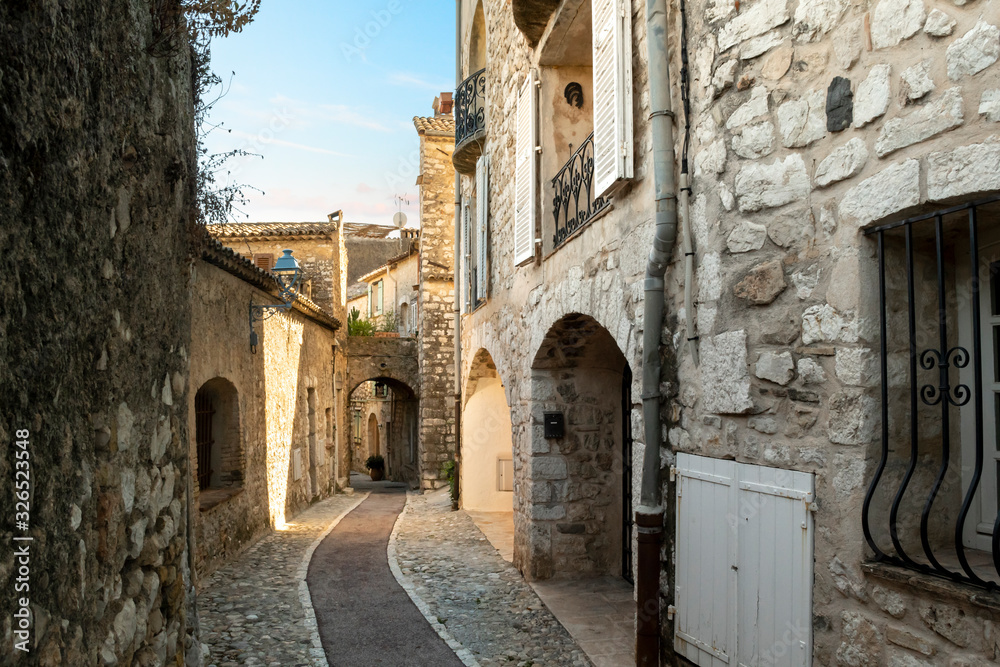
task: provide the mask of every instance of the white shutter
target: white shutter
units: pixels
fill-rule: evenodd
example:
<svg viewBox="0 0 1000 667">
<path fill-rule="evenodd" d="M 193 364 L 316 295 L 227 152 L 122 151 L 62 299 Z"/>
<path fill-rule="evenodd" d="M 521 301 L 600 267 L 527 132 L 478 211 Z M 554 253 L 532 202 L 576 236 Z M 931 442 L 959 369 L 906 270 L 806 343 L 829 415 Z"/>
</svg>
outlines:
<svg viewBox="0 0 1000 667">
<path fill-rule="evenodd" d="M 471 205 L 468 199 L 463 202 L 462 215 L 463 226 L 462 231 L 462 244 L 461 263 L 462 271 L 461 275 L 462 285 L 462 300 L 463 312 L 470 313 L 471 288 Z"/>
<path fill-rule="evenodd" d="M 736 591 L 736 572 L 732 567 L 735 562 L 735 524 L 731 510 L 736 498 L 736 463 L 679 453 L 677 460 L 677 491 L 676 592 L 675 650 L 689 660 L 703 667 L 719 667 L 730 664 L 735 642 L 735 619 L 733 602 Z"/>
<path fill-rule="evenodd" d="M 774 665 L 780 667 L 806 667 L 811 663 L 812 643 L 813 521 L 809 506 L 813 499 L 813 475 L 679 453 L 677 457 L 677 486 L 676 599 L 675 650 L 701 667 Z"/>
<path fill-rule="evenodd" d="M 476 215 L 477 241 L 477 299 L 485 299 L 487 295 L 489 273 L 487 263 L 489 196 L 488 198 L 489 178 L 488 170 L 489 166 L 489 160 L 487 155 L 483 155 L 478 160 L 476 173 L 477 207 Z"/>
<path fill-rule="evenodd" d="M 633 178 L 632 81 L 632 44 L 630 3 L 625 0 L 593 0 L 593 57 L 594 161 L 595 197 L 604 196 L 620 180 Z"/>
<path fill-rule="evenodd" d="M 744 464 L 739 466 L 738 503 L 739 520 L 738 549 L 738 595 L 735 607 L 738 611 L 738 665 L 772 665 L 776 667 L 805 667 L 811 664 L 812 592 L 813 572 L 812 517 L 807 505 L 812 502 L 813 475 Z"/>
<path fill-rule="evenodd" d="M 534 245 L 536 222 L 535 210 L 536 204 L 536 168 L 537 160 L 536 156 L 537 136 L 536 123 L 538 91 L 535 82 L 535 74 L 532 69 L 520 91 L 517 103 L 516 117 L 517 121 L 515 169 L 514 257 L 514 265 L 519 265 L 534 258 Z"/>
</svg>

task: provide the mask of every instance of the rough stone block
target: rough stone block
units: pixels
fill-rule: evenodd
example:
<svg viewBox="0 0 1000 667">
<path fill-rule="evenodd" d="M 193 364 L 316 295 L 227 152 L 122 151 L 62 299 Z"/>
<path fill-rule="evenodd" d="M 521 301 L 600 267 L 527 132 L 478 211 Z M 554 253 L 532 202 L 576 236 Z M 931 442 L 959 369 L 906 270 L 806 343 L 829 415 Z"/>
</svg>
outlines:
<svg viewBox="0 0 1000 667">
<path fill-rule="evenodd" d="M 937 654 L 937 648 L 932 641 L 919 637 L 903 627 L 889 626 L 886 632 L 886 637 L 889 642 L 896 645 L 922 654 L 929 657 Z"/>
<path fill-rule="evenodd" d="M 857 613 L 844 611 L 842 615 L 842 642 L 836 653 L 837 664 L 846 667 L 876 667 L 882 664 L 882 653 L 884 642 L 884 636 L 875 623 L 867 617 Z"/>
<path fill-rule="evenodd" d="M 876 142 L 875 149 L 878 156 L 883 157 L 897 150 L 925 140 L 961 125 L 964 121 L 963 102 L 960 88 L 956 87 L 948 90 L 938 99 L 903 117 L 894 118 L 886 122 Z"/>
<path fill-rule="evenodd" d="M 750 39 L 741 44 L 739 56 L 741 60 L 749 60 L 755 58 L 780 45 L 784 40 L 784 36 L 781 31 L 775 30 Z"/>
<path fill-rule="evenodd" d="M 862 348 L 837 348 L 835 365 L 837 377 L 846 385 L 859 386 L 867 386 L 871 384 L 874 376 L 873 359 L 870 349 Z"/>
<path fill-rule="evenodd" d="M 802 0 L 795 11 L 794 18 L 793 33 L 798 41 L 814 42 L 835 27 L 849 4 L 846 0 Z"/>
<path fill-rule="evenodd" d="M 993 89 L 983 91 L 978 109 L 978 113 L 986 116 L 987 120 L 994 122 L 1000 122 L 1000 89 Z"/>
<path fill-rule="evenodd" d="M 795 364 L 791 354 L 787 352 L 778 353 L 771 351 L 760 353 L 755 369 L 755 373 L 758 378 L 784 385 L 788 384 L 794 376 Z"/>
<path fill-rule="evenodd" d="M 869 152 L 862 138 L 854 137 L 845 144 L 835 149 L 825 158 L 821 161 L 816 170 L 815 179 L 817 186 L 824 187 L 829 185 L 854 176 L 861 172 L 869 158 Z"/>
<path fill-rule="evenodd" d="M 933 663 L 917 658 L 907 653 L 896 650 L 890 650 L 887 663 L 887 667 L 933 667 Z"/>
<path fill-rule="evenodd" d="M 741 132 L 733 136 L 732 144 L 733 151 L 739 156 L 750 159 L 756 159 L 772 153 L 774 148 L 774 126 L 769 120 L 765 122 L 744 126 Z"/>
<path fill-rule="evenodd" d="M 860 226 L 882 219 L 891 214 L 920 203 L 920 167 L 918 161 L 913 159 L 900 163 L 890 165 L 877 174 L 866 179 L 847 192 L 841 200 L 838 209 L 839 216 L 842 221 L 849 220 Z"/>
<path fill-rule="evenodd" d="M 804 147 L 826 136 L 825 105 L 825 98 L 822 91 L 817 90 L 807 94 L 804 99 L 786 101 L 778 107 L 777 114 L 779 129 L 783 146 L 788 147 Z"/>
<path fill-rule="evenodd" d="M 968 615 L 963 611 L 948 605 L 935 603 L 923 606 L 920 610 L 920 617 L 929 628 L 955 645 L 964 648 L 981 648 L 984 635 L 984 627 L 982 622 Z"/>
<path fill-rule="evenodd" d="M 927 158 L 927 186 L 928 198 L 935 201 L 1000 188 L 1000 138 L 994 136 L 986 143 L 974 144 L 957 148 L 951 151 L 931 153 Z"/>
<path fill-rule="evenodd" d="M 697 276 L 699 288 L 699 300 L 702 302 L 708 302 L 716 300 L 721 297 L 722 286 L 720 257 L 718 253 L 706 253 L 702 258 L 697 271 Z"/>
<path fill-rule="evenodd" d="M 895 46 L 905 39 L 911 37 L 923 28 L 926 17 L 926 13 L 923 0 L 880 0 L 871 16 L 871 34 L 872 44 L 875 49 L 881 49 Z"/>
<path fill-rule="evenodd" d="M 735 130 L 743 126 L 760 119 L 768 114 L 768 99 L 769 95 L 766 86 L 762 85 L 757 85 L 751 90 L 749 99 L 735 110 L 730 116 L 726 123 L 726 128 L 730 130 Z"/>
<path fill-rule="evenodd" d="M 854 103 L 854 127 L 860 128 L 885 113 L 888 109 L 890 97 L 890 79 L 891 67 L 887 64 L 879 64 L 872 67 L 867 77 L 858 86 Z"/>
<path fill-rule="evenodd" d="M 871 397 L 866 395 L 860 390 L 852 389 L 833 395 L 830 400 L 830 412 L 828 434 L 829 439 L 835 444 L 850 445 L 863 445 L 871 442 L 875 435 L 877 402 Z"/>
<path fill-rule="evenodd" d="M 881 609 L 895 618 L 901 618 L 905 615 L 907 608 L 903 597 L 897 593 L 881 586 L 875 585 L 872 590 L 872 598 Z"/>
<path fill-rule="evenodd" d="M 755 223 L 741 218 L 727 238 L 727 247 L 732 254 L 743 253 L 758 250 L 762 247 L 767 237 L 767 228 L 763 225 Z"/>
<path fill-rule="evenodd" d="M 745 300 L 754 305 L 766 305 L 774 301 L 786 287 L 781 260 L 776 259 L 753 267 L 747 274 L 734 288 L 734 295 Z"/>
<path fill-rule="evenodd" d="M 931 62 L 929 59 L 904 70 L 901 76 L 901 93 L 906 99 L 911 101 L 921 98 L 934 89 L 934 84 L 929 74 L 930 70 Z"/>
<path fill-rule="evenodd" d="M 798 360 L 797 371 L 799 377 L 804 384 L 821 384 L 826 382 L 826 374 L 822 366 L 813 359 L 805 357 Z"/>
<path fill-rule="evenodd" d="M 836 76 L 828 88 L 825 108 L 827 117 L 827 130 L 831 132 L 838 132 L 850 127 L 853 121 L 853 95 L 850 80 L 843 77 Z"/>
<path fill-rule="evenodd" d="M 948 47 L 946 53 L 948 77 L 956 82 L 964 77 L 976 74 L 997 61 L 1000 56 L 1000 28 L 980 19 L 974 27 L 963 36 L 957 39 Z"/>
<path fill-rule="evenodd" d="M 753 405 L 750 395 L 750 383 L 747 360 L 747 337 L 745 329 L 725 333 L 702 340 L 700 345 L 701 357 L 701 383 L 703 388 L 713 388 L 703 394 L 702 410 L 707 413 L 724 414 L 742 414 L 751 410 Z"/>
<path fill-rule="evenodd" d="M 926 34 L 936 37 L 944 37 L 952 34 L 956 25 L 957 21 L 939 9 L 934 8 L 929 12 L 923 29 Z"/>
<path fill-rule="evenodd" d="M 719 51 L 723 52 L 745 40 L 761 35 L 789 21 L 790 17 L 788 10 L 787 0 L 760 0 L 738 15 L 723 26 L 718 33 L 718 41 Z"/>
<path fill-rule="evenodd" d="M 567 465 L 566 460 L 560 457 L 545 456 L 541 457 L 534 457 L 530 459 L 531 463 L 530 467 L 532 479 L 540 480 L 558 480 L 567 478 Z"/>
<path fill-rule="evenodd" d="M 749 212 L 781 206 L 805 198 L 811 190 L 810 183 L 801 155 L 794 154 L 769 164 L 749 164 L 743 167 L 735 178 L 735 189 L 740 211 Z"/>
</svg>

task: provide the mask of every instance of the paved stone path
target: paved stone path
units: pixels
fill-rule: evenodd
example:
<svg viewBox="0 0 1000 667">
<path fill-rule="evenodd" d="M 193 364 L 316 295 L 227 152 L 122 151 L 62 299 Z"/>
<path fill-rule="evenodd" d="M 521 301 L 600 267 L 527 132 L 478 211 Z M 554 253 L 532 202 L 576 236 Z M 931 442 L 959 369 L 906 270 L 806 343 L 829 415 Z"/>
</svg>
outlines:
<svg viewBox="0 0 1000 667">
<path fill-rule="evenodd" d="M 399 522 L 394 543 L 398 564 L 404 580 L 454 639 L 468 649 L 482 667 L 590 666 L 591 662 L 512 565 L 503 559 L 464 512 L 452 512 L 446 490 L 431 494 L 410 496 L 407 508 Z"/>
<path fill-rule="evenodd" d="M 273 533 L 250 548 L 238 559 L 214 573 L 198 596 L 202 641 L 210 648 L 204 664 L 216 667 L 234 667 L 239 665 L 277 667 L 326 667 L 312 610 L 306 606 L 300 593 L 300 582 L 304 577 L 303 560 L 315 542 L 335 520 L 364 498 L 359 495 L 337 495 L 310 508 L 293 519 L 285 530 Z"/>
<path fill-rule="evenodd" d="M 387 544 L 398 515 L 407 501 L 404 490 L 379 488 L 340 522 L 314 553 L 307 578 L 323 644 L 331 667 L 462 667 L 463 663 L 435 632 L 394 578 L 387 563 Z"/>
</svg>

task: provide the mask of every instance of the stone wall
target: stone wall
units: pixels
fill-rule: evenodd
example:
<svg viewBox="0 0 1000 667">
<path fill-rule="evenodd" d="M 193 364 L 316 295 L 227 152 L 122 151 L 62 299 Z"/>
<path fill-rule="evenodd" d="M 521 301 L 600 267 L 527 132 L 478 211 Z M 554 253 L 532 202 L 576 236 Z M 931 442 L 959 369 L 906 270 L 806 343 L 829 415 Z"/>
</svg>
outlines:
<svg viewBox="0 0 1000 667">
<path fill-rule="evenodd" d="M 0 99 L 0 259 L 5 277 L 0 287 L 0 502 L 11 514 L 1 530 L 0 585 L 0 652 L 6 665 L 161 664 L 199 664 L 200 645 L 186 634 L 193 627 L 185 593 L 188 578 L 186 476 L 188 472 L 186 382 L 189 343 L 188 233 L 193 220 L 194 148 L 190 62 L 186 43 L 164 41 L 177 19 L 152 11 L 169 4 L 110 0 L 54 5 L 11 3 L 0 4 Z M 15 648 L 14 535 L 30 535 L 30 585 L 24 592 L 33 616 L 27 654 Z M 29 530 L 14 530 L 15 433 L 28 429 L 32 483 Z"/>
<path fill-rule="evenodd" d="M 425 489 L 439 488 L 447 483 L 441 472 L 442 463 L 455 457 L 456 446 L 454 356 L 454 192 L 455 174 L 451 159 L 454 148 L 454 135 L 423 132 L 420 139 L 421 171 L 420 204 L 421 220 L 420 259 L 420 287 L 418 321 L 418 349 L 421 384 L 419 439 L 421 470 L 421 487 Z"/>
<path fill-rule="evenodd" d="M 249 341 L 248 308 L 252 296 L 255 303 L 273 303 L 274 295 L 208 262 L 198 261 L 192 270 L 193 310 L 191 326 L 190 380 L 188 428 L 192 475 L 192 493 L 198 572 L 203 577 L 228 561 L 270 528 L 279 527 L 316 499 L 331 494 L 336 476 L 333 443 L 327 441 L 326 411 L 334 409 L 332 354 L 335 332 L 327 325 L 319 324 L 294 309 L 255 324 L 259 339 L 257 354 L 251 352 Z M 224 499 L 205 502 L 221 492 L 215 489 L 203 495 L 198 489 L 195 414 L 195 394 L 201 386 L 221 378 L 232 384 L 238 397 L 239 483 L 227 488 Z M 301 461 L 301 476 L 295 478 L 295 458 Z M 312 407 L 314 438 L 310 438 L 310 411 Z"/>
<path fill-rule="evenodd" d="M 921 664 L 928 654 L 875 652 L 868 663 L 854 647 L 872 626 L 882 635 L 902 626 L 935 646 L 936 653 L 972 664 L 994 656 L 992 610 L 968 601 L 988 594 L 972 588 L 933 612 L 935 589 L 925 582 L 905 582 L 912 603 L 900 622 L 879 609 L 873 579 L 861 569 L 869 555 L 861 529 L 861 502 L 878 458 L 878 310 L 875 244 L 860 233 L 865 226 L 1000 190 L 997 71 L 1000 46 L 1000 9 L 992 2 L 974 4 L 893 0 L 852 3 L 833 0 L 762 0 L 743 3 L 711 0 L 686 4 L 692 104 L 690 221 L 696 250 L 695 331 L 684 330 L 683 257 L 677 247 L 667 277 L 667 313 L 662 334 L 664 466 L 677 450 L 814 473 L 818 510 L 815 514 L 814 658 L 821 664 Z M 643 273 L 652 238 L 653 203 L 645 53 L 645 3 L 632 2 L 635 178 L 613 196 L 613 209 L 538 264 L 515 268 L 512 261 L 515 113 L 518 87 L 552 35 L 540 29 L 535 50 L 516 27 L 509 3 L 486 2 L 488 117 L 486 152 L 490 155 L 490 297 L 487 304 L 462 320 L 463 378 L 470 373 L 471 353 L 484 348 L 497 364 L 511 410 L 515 453 L 515 560 L 528 576 L 544 575 L 550 532 L 534 517 L 532 449 L 540 446 L 531 364 L 552 324 L 571 312 L 591 317 L 612 335 L 636 377 L 631 396 L 640 397 Z M 680 27 L 676 3 L 672 3 L 670 41 L 674 92 L 678 84 Z M 672 601 L 671 535 L 664 552 L 664 604 Z M 967 620 L 971 639 L 948 637 L 948 614 Z M 643 458 L 638 404 L 632 413 L 636 463 Z M 519 2 L 513 9 L 533 7 L 543 16 L 557 9 L 544 3 Z M 699 338 L 700 365 L 693 360 L 687 338 Z M 672 626 L 663 619 L 664 647 L 672 645 Z M 463 2 L 463 17 L 472 17 L 475 2 Z M 463 195 L 472 193 L 472 178 L 462 178 Z M 674 487 L 664 483 L 669 515 Z M 539 132 L 552 131 L 543 114 Z"/>
</svg>

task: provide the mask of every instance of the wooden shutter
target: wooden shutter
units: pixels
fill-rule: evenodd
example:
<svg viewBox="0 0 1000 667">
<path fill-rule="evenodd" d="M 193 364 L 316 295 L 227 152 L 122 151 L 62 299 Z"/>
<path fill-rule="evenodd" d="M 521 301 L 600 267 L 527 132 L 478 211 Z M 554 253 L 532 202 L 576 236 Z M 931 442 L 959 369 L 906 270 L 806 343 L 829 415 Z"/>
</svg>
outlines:
<svg viewBox="0 0 1000 667">
<path fill-rule="evenodd" d="M 735 643 L 735 619 L 733 602 L 736 594 L 736 572 L 733 568 L 736 555 L 735 523 L 731 510 L 736 501 L 736 462 L 677 453 L 677 529 L 675 650 L 689 660 L 703 667 L 720 667 L 730 665 Z"/>
<path fill-rule="evenodd" d="M 679 453 L 677 457 L 677 529 L 675 650 L 700 667 L 774 665 L 782 667 L 806 667 L 811 663 L 812 647 L 813 521 L 810 506 L 813 500 L 813 475 Z"/>
<path fill-rule="evenodd" d="M 603 196 L 621 180 L 633 178 L 632 75 L 631 63 L 632 53 L 631 15 L 627 0 L 593 0 L 593 54 L 594 163 L 595 197 Z"/>
<path fill-rule="evenodd" d="M 269 271 L 273 268 L 274 262 L 274 255 L 270 253 L 253 254 L 253 261 L 256 266 L 262 270 Z"/>
<path fill-rule="evenodd" d="M 471 213 L 472 209 L 471 202 L 467 199 L 463 202 L 462 213 L 462 234 L 461 273 L 462 289 L 461 300 L 463 312 L 470 313 L 471 291 L 471 278 L 472 274 L 471 261 Z"/>
<path fill-rule="evenodd" d="M 483 155 L 478 160 L 476 173 L 477 205 L 476 215 L 477 241 L 477 299 L 485 299 L 487 295 L 489 273 L 487 268 L 488 226 L 489 199 L 488 195 L 489 181 L 489 159 L 487 155 Z"/>
<path fill-rule="evenodd" d="M 373 290 L 372 285 L 373 284 L 369 283 L 367 289 L 368 312 L 367 314 L 370 319 L 374 313 L 373 298 Z"/>
<path fill-rule="evenodd" d="M 516 137 L 515 182 L 514 247 L 514 264 L 518 265 L 534 259 L 534 246 L 536 223 L 537 160 L 536 156 L 537 136 L 536 122 L 538 93 L 535 72 L 531 70 L 519 94 L 516 115 L 517 122 Z"/>
</svg>

